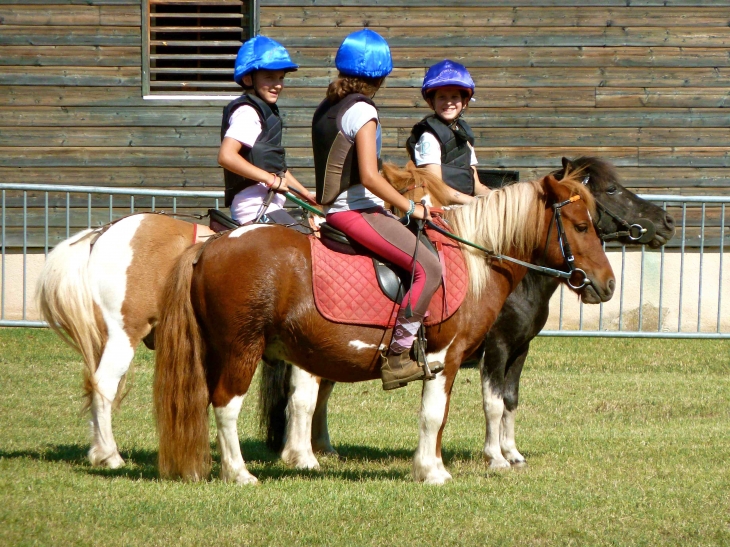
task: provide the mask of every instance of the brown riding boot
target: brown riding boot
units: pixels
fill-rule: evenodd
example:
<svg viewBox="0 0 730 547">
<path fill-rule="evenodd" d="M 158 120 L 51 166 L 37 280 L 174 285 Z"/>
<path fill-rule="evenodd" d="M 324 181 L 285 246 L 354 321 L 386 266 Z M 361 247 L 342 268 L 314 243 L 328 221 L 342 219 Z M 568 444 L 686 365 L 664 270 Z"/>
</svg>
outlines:
<svg viewBox="0 0 730 547">
<path fill-rule="evenodd" d="M 381 377 L 384 390 L 390 390 L 404 387 L 410 382 L 425 378 L 425 371 L 419 364 L 411 359 L 407 350 L 401 353 L 393 353 L 390 349 L 386 352 L 381 352 Z"/>
</svg>

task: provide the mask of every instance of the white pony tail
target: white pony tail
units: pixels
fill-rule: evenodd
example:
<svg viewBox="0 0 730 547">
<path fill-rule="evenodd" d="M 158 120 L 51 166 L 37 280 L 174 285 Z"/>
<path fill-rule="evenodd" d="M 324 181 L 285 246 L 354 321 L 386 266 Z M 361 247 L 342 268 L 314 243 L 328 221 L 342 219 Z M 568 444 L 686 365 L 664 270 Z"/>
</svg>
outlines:
<svg viewBox="0 0 730 547">
<path fill-rule="evenodd" d="M 60 243 L 48 254 L 36 288 L 36 299 L 43 318 L 49 325 L 65 342 L 82 355 L 85 363 L 85 380 L 87 395 L 94 389 L 94 374 L 98 365 L 105 342 L 106 333 L 101 330 L 100 321 L 101 317 L 96 314 L 90 286 L 88 263 L 94 237 L 90 234 L 97 229 L 87 229 Z"/>
</svg>

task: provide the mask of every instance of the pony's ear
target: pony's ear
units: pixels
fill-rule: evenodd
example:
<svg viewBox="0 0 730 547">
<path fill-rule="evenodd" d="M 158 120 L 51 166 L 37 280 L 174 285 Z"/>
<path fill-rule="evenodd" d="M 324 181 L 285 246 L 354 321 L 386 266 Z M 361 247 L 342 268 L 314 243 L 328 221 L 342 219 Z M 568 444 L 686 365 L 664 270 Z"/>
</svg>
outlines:
<svg viewBox="0 0 730 547">
<path fill-rule="evenodd" d="M 570 161 L 567 157 L 562 157 L 562 163 L 563 169 L 566 173 L 570 168 L 570 170 L 574 169 Z"/>
<path fill-rule="evenodd" d="M 557 178 L 551 174 L 544 178 L 543 185 L 545 192 L 549 200 L 557 202 L 568 198 L 569 191 L 565 185 L 561 184 Z"/>
</svg>

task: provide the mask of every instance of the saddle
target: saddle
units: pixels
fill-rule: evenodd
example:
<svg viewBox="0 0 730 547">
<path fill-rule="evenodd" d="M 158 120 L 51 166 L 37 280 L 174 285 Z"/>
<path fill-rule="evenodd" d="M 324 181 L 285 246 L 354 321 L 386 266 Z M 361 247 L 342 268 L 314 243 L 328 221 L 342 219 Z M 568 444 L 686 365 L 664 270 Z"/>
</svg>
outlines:
<svg viewBox="0 0 730 547">
<path fill-rule="evenodd" d="M 295 218 L 290 213 L 295 211 L 275 210 L 262 216 L 260 223 L 269 224 L 278 224 L 288 227 L 305 234 L 311 234 L 312 230 L 308 227 L 302 224 Z M 210 219 L 209 226 L 214 232 L 218 233 L 238 228 L 242 225 L 218 209 L 208 209 L 208 215 Z"/>
<path fill-rule="evenodd" d="M 339 231 L 325 223 L 320 226 L 321 239 L 309 236 L 312 255 L 313 290 L 318 311 L 328 320 L 340 323 L 389 327 L 394 326 L 400 303 L 410 283 L 410 272 L 404 272 L 383 261 Z M 443 281 L 430 303 L 426 325 L 434 325 L 445 321 L 459 308 L 465 297 L 468 285 L 468 278 L 465 260 L 457 243 L 433 230 L 426 228 L 426 234 L 421 236 L 419 252 L 434 252 L 441 260 L 443 271 Z M 445 223 L 437 219 L 443 228 L 449 229 Z"/>
<path fill-rule="evenodd" d="M 408 289 L 411 281 L 410 276 L 389 262 L 385 261 L 378 257 L 372 255 L 370 251 L 356 242 L 350 239 L 347 235 L 325 222 L 320 225 L 320 235 L 323 245 L 333 251 L 350 255 L 365 255 L 371 257 L 379 286 L 383 292 L 391 301 L 400 303 Z M 421 233 L 419 237 L 420 252 L 429 251 L 441 259 L 438 252 L 425 233 Z"/>
</svg>

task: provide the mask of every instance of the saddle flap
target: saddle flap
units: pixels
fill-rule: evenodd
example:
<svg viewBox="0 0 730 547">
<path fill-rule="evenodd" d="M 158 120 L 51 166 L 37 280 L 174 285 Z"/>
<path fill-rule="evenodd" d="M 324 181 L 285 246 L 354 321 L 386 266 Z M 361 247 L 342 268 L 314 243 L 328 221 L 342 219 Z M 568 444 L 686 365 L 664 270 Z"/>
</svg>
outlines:
<svg viewBox="0 0 730 547">
<path fill-rule="evenodd" d="M 210 221 L 209 226 L 214 232 L 218 233 L 237 228 L 241 225 L 224 213 L 217 209 L 209 209 L 208 214 Z"/>
<path fill-rule="evenodd" d="M 373 263 L 378 284 L 383 292 L 391 301 L 400 303 L 405 295 L 404 283 L 394 270 L 392 265 L 373 258 Z"/>
</svg>

